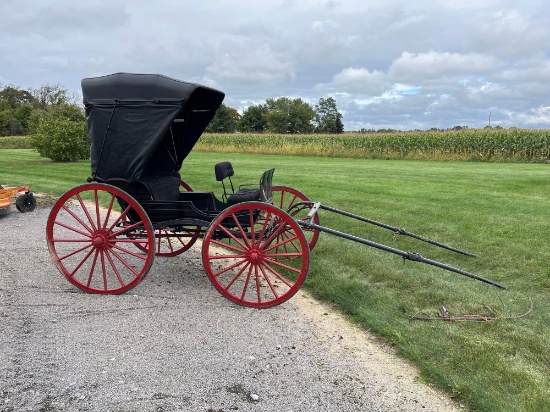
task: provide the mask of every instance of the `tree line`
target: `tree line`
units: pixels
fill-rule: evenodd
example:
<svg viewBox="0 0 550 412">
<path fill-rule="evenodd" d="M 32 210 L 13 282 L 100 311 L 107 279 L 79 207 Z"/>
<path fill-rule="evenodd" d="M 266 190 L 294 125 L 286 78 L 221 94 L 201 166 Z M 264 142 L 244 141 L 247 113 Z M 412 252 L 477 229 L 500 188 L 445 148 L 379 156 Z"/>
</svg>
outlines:
<svg viewBox="0 0 550 412">
<path fill-rule="evenodd" d="M 31 145 L 42 156 L 57 161 L 75 161 L 89 158 L 89 148 L 84 111 L 82 105 L 76 100 L 76 96 L 60 85 L 43 85 L 41 88 L 24 90 L 12 85 L 0 87 L 0 136 L 30 135 Z M 337 134 L 343 132 L 342 114 L 337 110 L 336 101 L 331 97 L 320 99 L 314 107 L 299 98 L 293 99 L 285 97 L 274 99 L 267 99 L 264 104 L 248 107 L 241 115 L 237 110 L 222 104 L 207 128 L 206 132 L 219 133 L 259 133 L 268 132 L 280 134 L 326 133 Z"/>
<path fill-rule="evenodd" d="M 248 107 L 241 115 L 238 111 L 223 104 L 217 111 L 214 118 L 207 127 L 206 132 L 217 133 L 233 133 L 237 132 L 248 133 L 260 133 L 267 132 L 281 134 L 328 133 L 335 134 L 344 133 L 344 127 L 342 121 L 343 115 L 338 111 L 336 102 L 332 97 L 320 98 L 317 104 L 313 107 L 308 103 L 299 98 L 293 99 L 286 97 L 281 97 L 276 99 L 271 98 L 266 100 L 264 104 Z"/>
<path fill-rule="evenodd" d="M 10 136 L 25 135 L 34 133 L 39 122 L 39 118 L 50 109 L 69 106 L 74 106 L 74 110 L 80 107 L 76 103 L 76 97 L 66 89 L 60 85 L 45 85 L 39 88 L 30 88 L 26 91 L 12 85 L 0 87 L 0 136 Z"/>
<path fill-rule="evenodd" d="M 313 106 L 299 98 L 293 99 L 286 97 L 281 97 L 276 99 L 270 98 L 262 104 L 248 107 L 241 115 L 237 110 L 222 104 L 205 131 L 215 133 L 259 133 L 266 132 L 287 134 L 310 133 L 325 133 L 338 134 L 344 131 L 342 120 L 343 116 L 337 109 L 336 101 L 332 97 L 322 98 Z M 62 86 L 57 85 L 45 85 L 36 89 L 23 90 L 12 85 L 0 87 L 0 136 L 10 136 L 34 134 L 41 117 L 50 110 L 68 106 L 74 109 L 82 107 L 76 101 L 75 96 Z"/>
</svg>

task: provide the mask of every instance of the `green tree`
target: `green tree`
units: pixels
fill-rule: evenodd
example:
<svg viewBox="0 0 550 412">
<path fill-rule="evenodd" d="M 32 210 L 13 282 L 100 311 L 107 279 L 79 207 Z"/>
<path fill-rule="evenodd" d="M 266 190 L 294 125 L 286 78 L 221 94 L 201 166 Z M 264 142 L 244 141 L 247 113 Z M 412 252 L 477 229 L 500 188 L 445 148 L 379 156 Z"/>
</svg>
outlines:
<svg viewBox="0 0 550 412">
<path fill-rule="evenodd" d="M 266 102 L 267 113 L 265 115 L 268 129 L 275 133 L 289 133 L 293 134 L 302 133 L 310 133 L 314 131 L 314 127 L 312 123 L 315 116 L 315 112 L 308 103 L 299 98 L 295 99 L 291 99 L 287 97 L 282 97 L 277 99 L 267 99 Z"/>
<path fill-rule="evenodd" d="M 58 84 L 52 85 L 46 84 L 37 89 L 30 88 L 29 91 L 34 99 L 34 108 L 45 109 L 52 106 L 67 105 L 76 105 L 76 101 L 75 96 L 62 86 Z"/>
<path fill-rule="evenodd" d="M 222 103 L 222 104 L 218 109 L 214 117 L 211 121 L 207 127 L 205 131 L 212 133 L 234 133 L 236 130 L 240 119 L 240 115 L 237 110 L 229 107 Z"/>
<path fill-rule="evenodd" d="M 89 158 L 89 144 L 86 123 L 84 114 L 81 108 L 76 105 L 61 104 L 38 113 L 31 118 L 37 121 L 35 132 L 32 136 L 31 140 L 33 148 L 36 149 L 40 156 L 49 158 L 55 161 L 66 162 L 82 160 Z"/>
<path fill-rule="evenodd" d="M 33 110 L 32 105 L 26 103 L 19 106 L 15 111 L 13 115 L 19 126 L 19 134 L 24 135 L 28 133 L 29 127 L 29 123 Z"/>
<path fill-rule="evenodd" d="M 0 101 L 7 101 L 12 110 L 16 110 L 23 105 L 32 105 L 34 101 L 34 98 L 30 92 L 25 90 L 21 90 L 13 85 L 9 85 L 0 90 Z"/>
<path fill-rule="evenodd" d="M 246 109 L 243 114 L 241 118 L 238 126 L 238 130 L 242 132 L 262 132 L 266 129 L 267 125 L 266 117 L 265 116 L 268 111 L 266 105 L 259 105 L 257 106 L 251 106 Z"/>
<path fill-rule="evenodd" d="M 9 102 L 5 100 L 0 100 L 0 136 L 4 136 L 11 135 L 10 126 L 10 122 L 13 115 L 13 110 L 10 106 Z"/>
<path fill-rule="evenodd" d="M 0 135 L 15 135 L 26 134 L 30 115 L 32 111 L 32 106 L 34 99 L 31 93 L 25 90 L 21 90 L 13 85 L 9 85 L 0 90 Z"/>
<path fill-rule="evenodd" d="M 320 98 L 318 103 L 315 107 L 315 122 L 316 126 L 315 131 L 318 133 L 341 133 L 345 130 L 342 121 L 342 114 L 338 112 L 335 99 L 329 97 L 326 99 Z"/>
</svg>

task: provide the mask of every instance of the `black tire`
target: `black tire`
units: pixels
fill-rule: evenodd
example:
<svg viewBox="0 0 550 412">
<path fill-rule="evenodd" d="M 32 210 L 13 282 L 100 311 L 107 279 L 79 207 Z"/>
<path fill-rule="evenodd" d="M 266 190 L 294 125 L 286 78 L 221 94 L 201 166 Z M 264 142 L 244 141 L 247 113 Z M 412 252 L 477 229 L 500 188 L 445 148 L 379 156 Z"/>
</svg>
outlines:
<svg viewBox="0 0 550 412">
<path fill-rule="evenodd" d="M 18 197 L 17 196 L 16 203 L 16 207 L 19 211 L 24 213 L 26 212 L 30 212 L 34 210 L 36 206 L 36 200 L 33 195 L 32 193 L 25 193 L 25 194 Z"/>
</svg>

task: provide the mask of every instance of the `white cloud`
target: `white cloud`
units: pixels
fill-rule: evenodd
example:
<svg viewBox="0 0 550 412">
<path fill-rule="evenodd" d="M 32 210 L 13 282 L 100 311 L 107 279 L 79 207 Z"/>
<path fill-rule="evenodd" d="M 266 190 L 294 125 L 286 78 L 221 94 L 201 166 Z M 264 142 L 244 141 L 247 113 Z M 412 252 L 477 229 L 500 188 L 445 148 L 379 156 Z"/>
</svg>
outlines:
<svg viewBox="0 0 550 412">
<path fill-rule="evenodd" d="M 58 83 L 78 91 L 81 78 L 121 71 L 161 73 L 187 80 L 207 83 L 226 92 L 226 103 L 238 109 L 279 96 L 299 97 L 312 102 L 329 95 L 335 97 L 347 130 L 368 125 L 403 129 L 412 128 L 451 127 L 455 125 L 485 126 L 489 110 L 493 113 L 493 121 L 504 126 L 523 124 L 550 128 L 548 101 L 550 90 L 550 30 L 546 2 L 541 0 L 508 1 L 428 0 L 421 2 L 402 0 L 282 0 L 275 2 L 239 1 L 180 2 L 173 0 L 133 0 L 78 2 L 71 0 L 26 0 L 24 6 L 16 0 L 3 0 L 0 5 L 0 82 L 25 88 Z"/>
<path fill-rule="evenodd" d="M 497 71 L 499 64 L 498 60 L 490 56 L 478 54 L 465 54 L 446 52 L 436 52 L 431 50 L 423 53 L 417 53 L 403 52 L 400 57 L 394 61 L 389 70 L 389 76 L 395 79 L 405 80 L 412 79 L 417 81 L 429 80 L 433 80 L 438 78 L 474 75 L 482 76 Z"/>
</svg>

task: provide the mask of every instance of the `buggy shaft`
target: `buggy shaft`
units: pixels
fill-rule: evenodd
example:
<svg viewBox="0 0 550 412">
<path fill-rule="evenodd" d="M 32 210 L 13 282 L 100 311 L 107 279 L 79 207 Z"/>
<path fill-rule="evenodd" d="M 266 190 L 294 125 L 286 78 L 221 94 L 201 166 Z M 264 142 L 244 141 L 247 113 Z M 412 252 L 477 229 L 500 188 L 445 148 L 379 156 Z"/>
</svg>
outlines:
<svg viewBox="0 0 550 412">
<path fill-rule="evenodd" d="M 434 266 L 456 273 L 466 276 L 502 289 L 507 289 L 507 287 L 493 281 L 463 270 L 440 262 L 425 258 L 416 253 L 403 251 L 386 245 L 381 244 L 362 238 L 322 226 L 317 225 L 305 220 L 297 220 L 297 223 L 302 227 L 312 230 L 317 230 L 360 243 L 381 250 L 401 256 L 404 259 L 427 264 Z"/>
<path fill-rule="evenodd" d="M 315 203 L 315 210 L 319 209 L 326 210 L 348 217 L 367 223 L 390 230 L 396 235 L 402 235 L 410 237 L 448 250 L 465 255 L 473 257 L 478 257 L 475 254 L 459 249 L 444 244 L 407 231 L 405 229 L 396 227 L 357 215 L 327 206 Z"/>
</svg>

